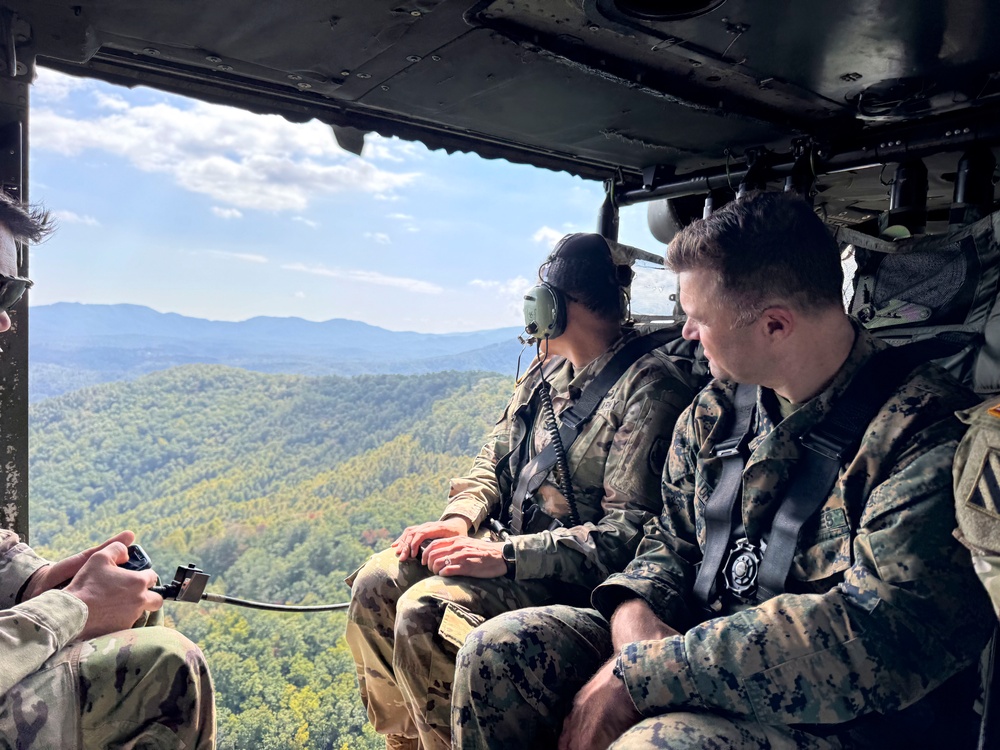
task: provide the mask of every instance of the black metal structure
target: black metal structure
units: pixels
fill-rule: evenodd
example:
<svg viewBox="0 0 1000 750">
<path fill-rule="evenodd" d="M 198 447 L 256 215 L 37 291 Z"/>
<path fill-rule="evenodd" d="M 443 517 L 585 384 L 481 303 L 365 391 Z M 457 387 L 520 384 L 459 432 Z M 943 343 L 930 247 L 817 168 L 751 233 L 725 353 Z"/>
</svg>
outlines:
<svg viewBox="0 0 1000 750">
<path fill-rule="evenodd" d="M 0 357 L 0 443 L 3 447 L 2 454 L 3 480 L 0 484 L 0 522 L 4 528 L 14 529 L 26 539 L 28 534 L 27 494 L 28 489 L 28 332 L 27 293 L 10 311 L 12 328 L 18 332 L 18 336 L 4 336 Z M 28 126 L 29 80 L 22 65 L 20 77 L 0 77 L 0 188 L 12 196 L 28 200 Z M 28 255 L 26 246 L 18 245 L 18 274 L 28 277 Z M 0 31 L 5 26 L 0 17 Z"/>
<path fill-rule="evenodd" d="M 288 0 L 279 4 L 239 0 L 144 2 L 138 0 L 2 0 L 13 13 L 11 28 L 18 60 L 129 85 L 142 84 L 297 120 L 317 118 L 331 124 L 343 146 L 357 149 L 366 130 L 418 140 L 431 147 L 474 152 L 605 180 L 619 174 L 629 201 L 644 198 L 643 169 L 660 165 L 657 183 L 644 185 L 668 196 L 702 188 L 703 174 L 716 187 L 739 189 L 749 153 L 784 167 L 794 162 L 795 142 L 807 137 L 815 146 L 812 161 L 817 173 L 895 162 L 915 149 L 956 152 L 939 165 L 928 163 L 932 207 L 948 181 L 962 152 L 973 143 L 996 145 L 1000 95 L 1000 6 L 988 0 L 872 1 L 765 3 L 748 0 L 410 0 Z M 830 214 L 877 211 L 886 197 L 875 175 L 854 175 L 817 184 L 817 202 Z"/>
<path fill-rule="evenodd" d="M 907 182 L 926 195 L 917 212 L 930 231 L 992 208 L 993 171 L 1000 132 L 1000 5 L 993 0 L 864 0 L 772 2 L 737 0 L 285 0 L 280 3 L 255 0 L 0 0 L 0 132 L 7 134 L 0 164 L 5 186 L 25 190 L 27 83 L 36 64 L 129 86 L 143 85 L 300 121 L 316 118 L 329 124 L 342 147 L 359 153 L 368 132 L 420 141 L 432 148 L 467 151 L 606 181 L 610 190 L 597 222 L 602 233 L 616 236 L 618 207 L 668 197 L 694 196 L 700 214 L 706 193 L 717 205 L 742 189 L 783 186 L 806 193 L 831 222 L 878 231 L 877 218 L 891 207 L 887 179 L 901 162 L 926 168 L 926 183 Z M 27 443 L 20 394 L 26 380 L 26 337 L 21 335 L 1 360 L 3 444 L 17 457 Z M 4 500 L 23 500 L 24 464 L 12 465 Z"/>
</svg>

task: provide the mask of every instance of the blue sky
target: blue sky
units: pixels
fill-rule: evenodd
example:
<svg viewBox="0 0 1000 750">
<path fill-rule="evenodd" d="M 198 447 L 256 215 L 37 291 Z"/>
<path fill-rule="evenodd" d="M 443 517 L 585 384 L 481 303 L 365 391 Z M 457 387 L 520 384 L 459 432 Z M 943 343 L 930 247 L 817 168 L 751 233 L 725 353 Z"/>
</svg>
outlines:
<svg viewBox="0 0 1000 750">
<path fill-rule="evenodd" d="M 132 90 L 40 69 L 31 94 L 31 198 L 44 203 L 58 217 L 59 232 L 31 252 L 32 306 L 63 301 L 104 304 L 127 303 L 214 320 L 241 320 L 260 315 L 321 320 L 348 318 L 395 330 L 442 332 L 477 330 L 519 324 L 521 297 L 554 241 L 568 231 L 594 231 L 603 186 L 564 174 L 468 155 L 430 151 L 420 144 L 369 136 L 361 158 L 340 150 L 328 128 L 317 122 L 298 124 L 140 88 Z M 621 240 L 658 253 L 664 249 L 647 234 L 644 206 L 623 211 Z M 665 311 L 667 282 L 662 272 L 643 276 L 646 295 Z"/>
</svg>

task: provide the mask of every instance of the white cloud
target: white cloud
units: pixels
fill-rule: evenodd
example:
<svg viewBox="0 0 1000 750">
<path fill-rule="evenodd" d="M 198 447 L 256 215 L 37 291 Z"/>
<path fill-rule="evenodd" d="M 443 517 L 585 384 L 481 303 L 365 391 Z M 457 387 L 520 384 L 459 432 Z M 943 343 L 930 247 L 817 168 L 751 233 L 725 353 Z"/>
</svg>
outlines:
<svg viewBox="0 0 1000 750">
<path fill-rule="evenodd" d="M 129 103 L 120 96 L 114 94 L 110 95 L 103 92 L 97 91 L 94 95 L 99 108 L 117 111 L 127 111 L 130 107 Z"/>
<path fill-rule="evenodd" d="M 293 296 L 297 299 L 304 299 L 306 298 L 306 294 L 302 291 L 298 291 L 293 294 Z"/>
<path fill-rule="evenodd" d="M 678 292 L 677 279 L 676 275 L 660 266 L 649 266 L 637 264 L 634 268 L 635 274 L 631 286 L 631 299 L 632 311 L 637 314 L 672 315 L 675 307 L 675 302 L 669 298 Z"/>
<path fill-rule="evenodd" d="M 57 102 L 65 100 L 72 91 L 86 88 L 91 85 L 91 80 L 66 75 L 39 67 L 37 77 L 30 89 L 30 93 L 33 104 L 48 102 Z"/>
<path fill-rule="evenodd" d="M 520 320 L 523 310 L 523 295 L 534 284 L 525 277 L 519 276 L 505 281 L 474 279 L 469 282 L 471 286 L 491 292 L 498 298 L 505 312 L 516 320 Z"/>
<path fill-rule="evenodd" d="M 386 138 L 370 132 L 366 137 L 362 156 L 367 159 L 387 161 L 399 163 L 409 160 L 421 160 L 423 147 L 416 143 L 392 138 Z"/>
<path fill-rule="evenodd" d="M 243 217 L 243 213 L 239 209 L 218 207 L 219 206 L 214 206 L 210 209 L 214 215 L 220 218 L 228 220 L 231 219 L 239 219 Z"/>
<path fill-rule="evenodd" d="M 57 210 L 52 212 L 53 217 L 60 223 L 67 224 L 80 224 L 88 226 L 100 226 L 100 222 L 95 218 L 91 216 L 78 214 L 72 211 L 64 210 Z"/>
<path fill-rule="evenodd" d="M 120 156 L 142 171 L 168 174 L 184 189 L 209 196 L 215 201 L 240 208 L 276 211 L 303 211 L 315 195 L 349 190 L 367 192 L 380 199 L 395 200 L 394 190 L 413 183 L 419 173 L 387 171 L 339 149 L 328 127 L 315 121 L 298 125 L 273 115 L 258 115 L 237 109 L 199 102 L 176 104 L 174 99 L 149 105 L 135 105 L 100 93 L 98 103 L 114 107 L 99 116 L 77 119 L 40 106 L 32 112 L 33 147 L 70 156 L 92 149 Z M 61 81 L 47 84 L 49 101 L 69 88 Z M 47 81 L 50 74 L 38 78 Z"/>
<path fill-rule="evenodd" d="M 494 291 L 502 295 L 522 295 L 532 285 L 530 281 L 522 276 L 520 276 L 504 281 L 474 279 L 470 281 L 470 285 L 485 289 Z"/>
<path fill-rule="evenodd" d="M 210 253 L 220 257 L 230 258 L 244 262 L 263 264 L 268 262 L 268 258 L 265 256 L 257 254 L 245 253 L 236 253 L 212 250 Z"/>
<path fill-rule="evenodd" d="M 295 216 L 291 220 L 303 224 L 310 228 L 315 229 L 320 226 L 319 222 L 312 220 L 302 216 Z"/>
<path fill-rule="evenodd" d="M 388 234 L 380 232 L 365 232 L 364 237 L 372 240 L 379 244 L 391 244 L 391 239 Z"/>
<path fill-rule="evenodd" d="M 532 239 L 534 242 L 547 245 L 549 248 L 553 248 L 558 241 L 564 236 L 565 232 L 546 226 L 543 226 L 533 234 Z"/>
<path fill-rule="evenodd" d="M 420 231 L 419 227 L 418 227 L 412 223 L 415 217 L 411 215 L 403 213 L 391 213 L 386 215 L 386 218 L 406 223 L 404 226 L 405 231 L 412 233 L 416 233 Z"/>
<path fill-rule="evenodd" d="M 410 278 L 389 276 L 378 272 L 355 269 L 347 269 L 327 268 L 323 266 L 307 266 L 301 263 L 282 265 L 282 269 L 362 283 L 400 288 L 411 292 L 423 294 L 439 294 L 444 291 L 442 287 L 425 281 Z"/>
</svg>

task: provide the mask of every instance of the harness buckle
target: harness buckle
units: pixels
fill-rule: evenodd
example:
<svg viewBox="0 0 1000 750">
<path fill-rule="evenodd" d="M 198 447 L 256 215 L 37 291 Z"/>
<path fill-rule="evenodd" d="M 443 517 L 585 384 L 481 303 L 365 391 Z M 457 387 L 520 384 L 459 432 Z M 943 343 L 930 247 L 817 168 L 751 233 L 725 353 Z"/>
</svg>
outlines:
<svg viewBox="0 0 1000 750">
<path fill-rule="evenodd" d="M 737 437 L 732 437 L 717 444 L 713 450 L 714 456 L 720 458 L 729 458 L 740 455 L 748 441 L 746 435 L 742 435 Z"/>
</svg>

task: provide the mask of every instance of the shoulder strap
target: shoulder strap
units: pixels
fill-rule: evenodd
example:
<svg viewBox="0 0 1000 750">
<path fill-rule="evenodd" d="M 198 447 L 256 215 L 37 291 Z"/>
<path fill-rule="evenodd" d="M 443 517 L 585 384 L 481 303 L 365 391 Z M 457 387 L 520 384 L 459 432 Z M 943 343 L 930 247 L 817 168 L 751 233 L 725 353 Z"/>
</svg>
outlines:
<svg viewBox="0 0 1000 750">
<path fill-rule="evenodd" d="M 623 346 L 609 361 L 586 387 L 575 404 L 561 413 L 560 418 L 559 438 L 566 454 L 609 391 L 629 368 L 640 358 L 676 338 L 676 329 L 665 329 L 650 333 L 634 339 Z M 511 500 L 511 528 L 516 533 L 522 533 L 524 507 L 529 498 L 537 491 L 557 461 L 557 454 L 553 440 L 525 466 L 521 470 Z"/>
<path fill-rule="evenodd" d="M 742 483 L 742 476 L 746 459 L 745 450 L 749 442 L 757 400 L 757 385 L 737 384 L 734 400 L 734 413 L 728 437 L 713 448 L 714 455 L 722 460 L 722 471 L 718 482 L 705 507 L 706 543 L 704 555 L 694 585 L 693 592 L 698 601 L 705 607 L 713 600 L 717 577 L 732 534 L 733 511 Z"/>
<path fill-rule="evenodd" d="M 960 343 L 939 339 L 928 339 L 903 346 L 887 349 L 873 355 L 862 367 L 822 421 L 801 437 L 800 442 L 804 449 L 794 476 L 774 519 L 768 543 L 762 558 L 758 580 L 757 601 L 762 602 L 783 592 L 803 524 L 826 502 L 845 460 L 855 452 L 858 443 L 869 425 L 883 405 L 917 366 L 932 359 L 950 355 L 962 347 Z"/>
</svg>

